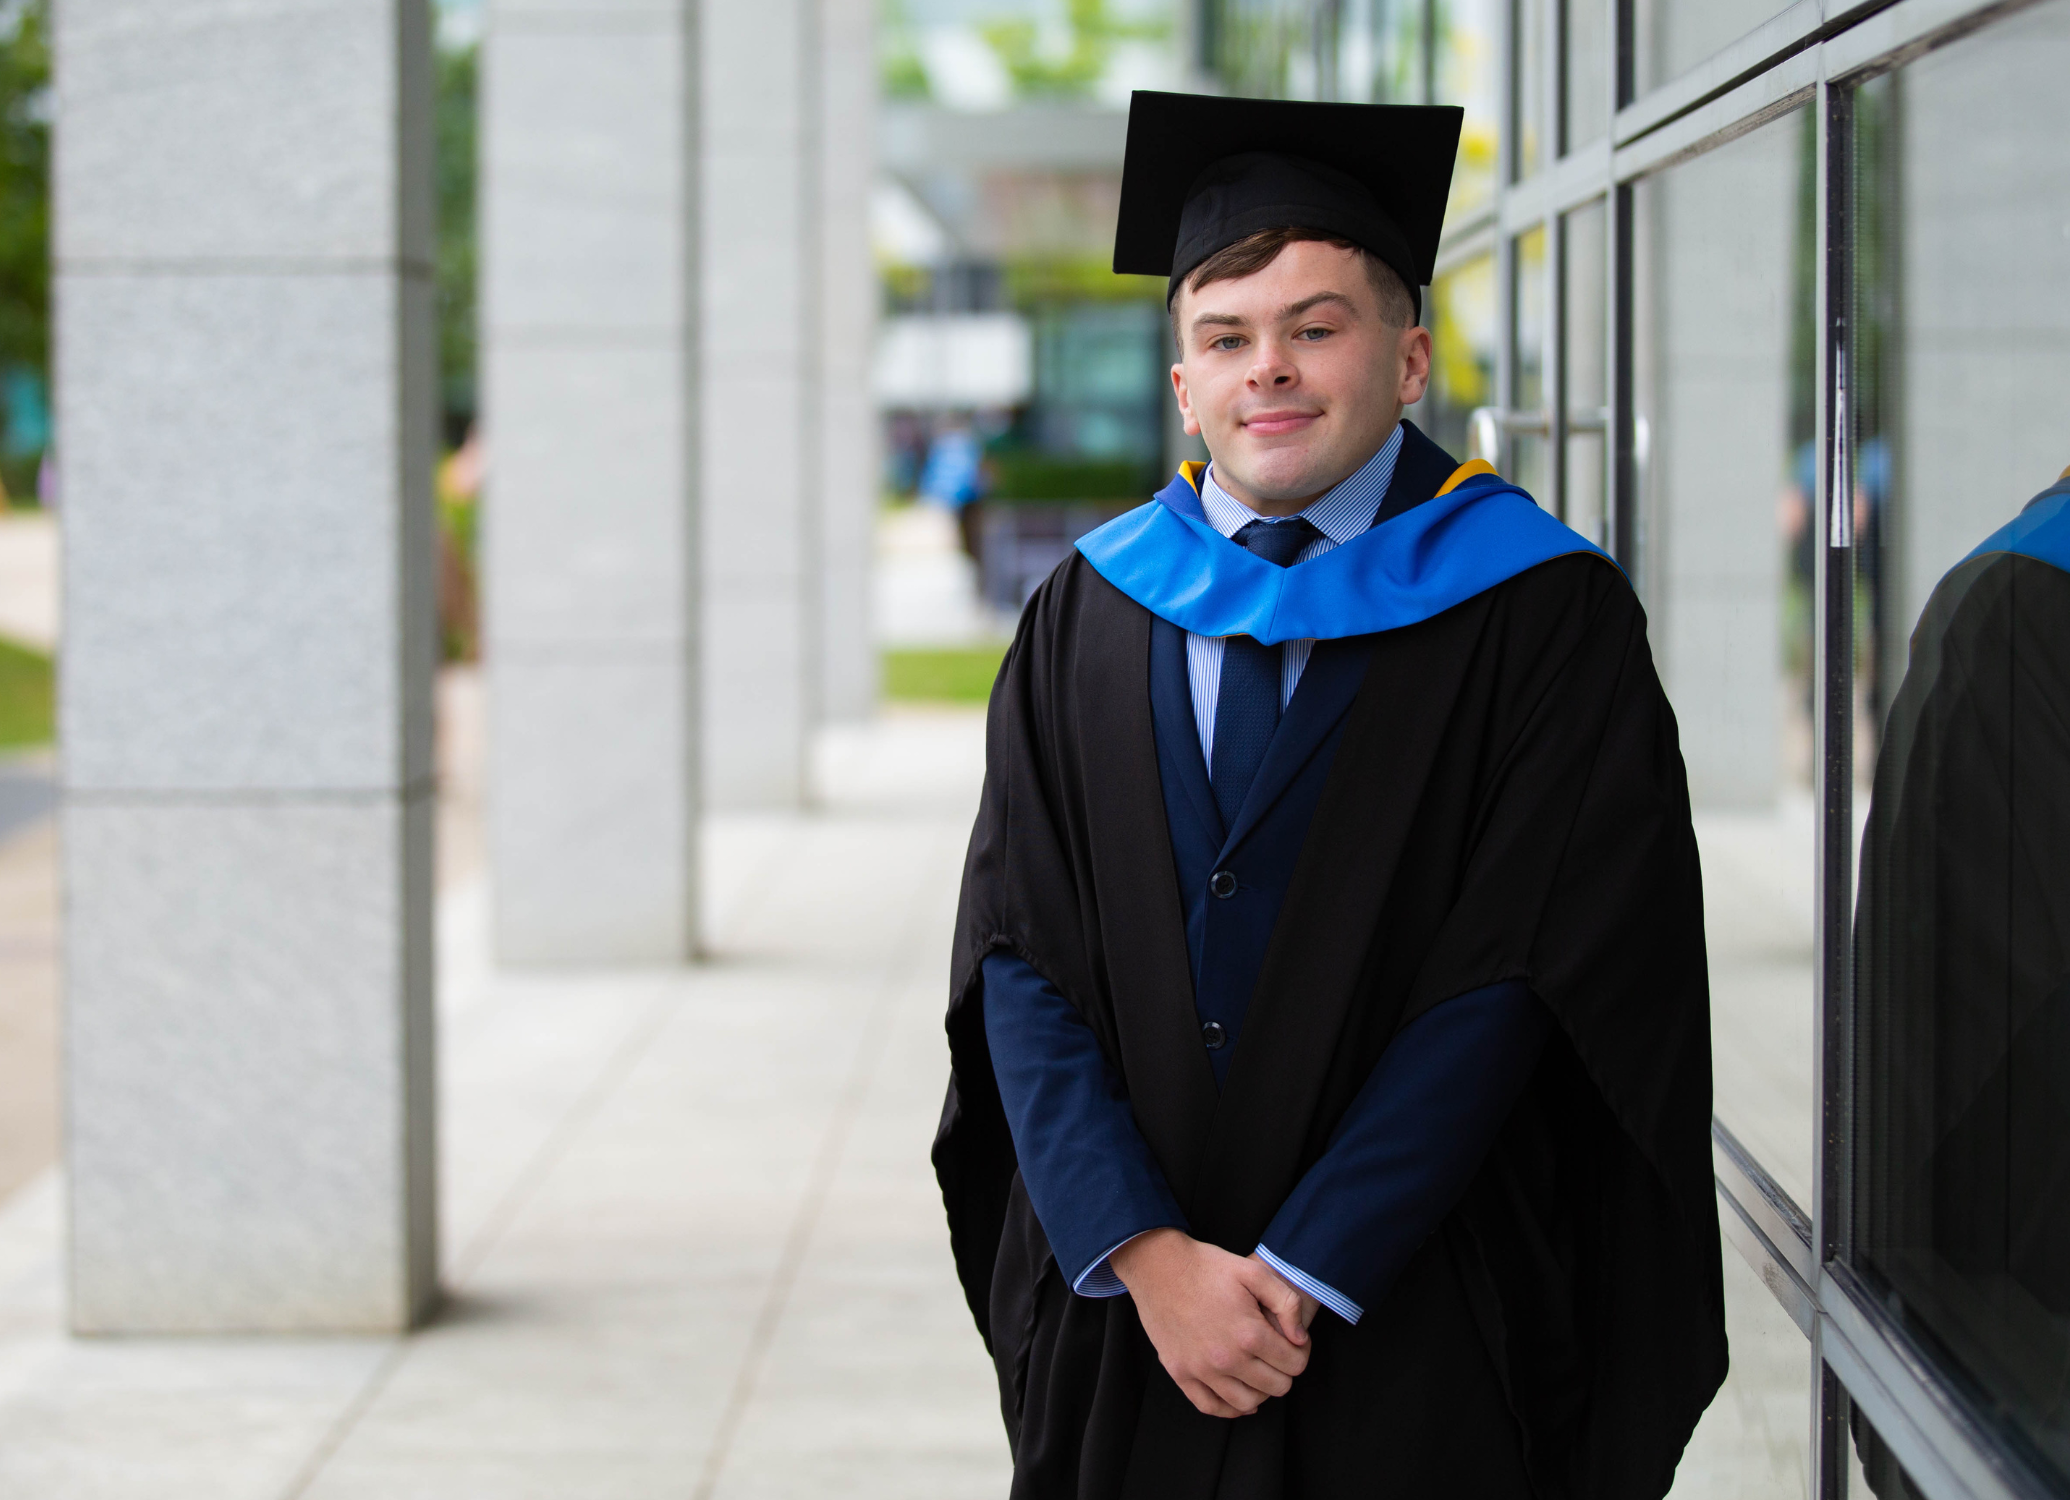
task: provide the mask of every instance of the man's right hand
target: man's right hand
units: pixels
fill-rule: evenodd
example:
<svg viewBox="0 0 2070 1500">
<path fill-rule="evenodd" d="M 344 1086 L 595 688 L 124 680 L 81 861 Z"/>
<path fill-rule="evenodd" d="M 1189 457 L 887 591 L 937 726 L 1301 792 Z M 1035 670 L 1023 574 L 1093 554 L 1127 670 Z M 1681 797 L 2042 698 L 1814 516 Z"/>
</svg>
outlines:
<svg viewBox="0 0 2070 1500">
<path fill-rule="evenodd" d="M 1195 1240 L 1175 1227 L 1143 1233 L 1114 1252 L 1109 1262 L 1132 1295 L 1144 1328 L 1167 1371 L 1199 1411 L 1225 1419 L 1253 1414 L 1268 1397 L 1285 1395 L 1309 1359 L 1309 1337 L 1300 1318 L 1300 1295 L 1265 1264 Z"/>
</svg>

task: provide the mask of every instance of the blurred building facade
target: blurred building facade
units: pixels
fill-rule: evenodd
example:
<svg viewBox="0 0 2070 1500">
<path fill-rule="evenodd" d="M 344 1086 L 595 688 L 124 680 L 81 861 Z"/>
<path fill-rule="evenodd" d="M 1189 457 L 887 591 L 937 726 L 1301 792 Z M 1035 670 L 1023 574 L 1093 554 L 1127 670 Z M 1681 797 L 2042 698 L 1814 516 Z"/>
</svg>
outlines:
<svg viewBox="0 0 2070 1500">
<path fill-rule="evenodd" d="M 1131 88 L 1178 88 L 1199 81 L 1189 64 L 1191 11 L 1164 0 L 1095 0 L 1074 6 L 1010 0 L 920 0 L 885 11 L 883 145 L 873 224 L 889 322 L 877 382 L 888 496 L 954 505 L 991 611 L 1008 618 L 1078 534 L 1156 487 L 1167 466 L 1194 451 L 1177 429 L 1166 371 L 1171 360 L 1159 281 L 1111 274 L 1111 243 Z M 1008 324 L 1019 331 L 1011 379 L 945 380 L 924 388 L 905 376 L 907 352 L 929 337 L 981 337 Z M 931 459 L 975 440 L 982 456 L 974 494 L 947 500 L 926 483 Z"/>
</svg>

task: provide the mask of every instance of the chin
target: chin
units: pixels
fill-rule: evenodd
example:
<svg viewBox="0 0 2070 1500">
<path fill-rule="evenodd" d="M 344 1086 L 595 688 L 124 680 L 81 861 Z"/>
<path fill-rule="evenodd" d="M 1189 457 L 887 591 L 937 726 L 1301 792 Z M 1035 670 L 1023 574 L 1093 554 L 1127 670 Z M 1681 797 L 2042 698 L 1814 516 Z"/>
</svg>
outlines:
<svg viewBox="0 0 2070 1500">
<path fill-rule="evenodd" d="M 1315 454 L 1278 450 L 1255 458 L 1244 466 L 1243 481 L 1259 498 L 1278 501 L 1299 498 L 1313 493 L 1326 486 L 1315 479 L 1328 468 Z"/>
</svg>

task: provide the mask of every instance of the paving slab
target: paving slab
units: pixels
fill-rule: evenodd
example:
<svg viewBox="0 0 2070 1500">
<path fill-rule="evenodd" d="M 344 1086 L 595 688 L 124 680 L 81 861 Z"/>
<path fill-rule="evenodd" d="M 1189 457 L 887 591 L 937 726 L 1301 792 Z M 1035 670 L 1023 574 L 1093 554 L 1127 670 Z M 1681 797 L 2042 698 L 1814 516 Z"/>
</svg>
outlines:
<svg viewBox="0 0 2070 1500">
<path fill-rule="evenodd" d="M 58 1139 L 57 1057 L 58 1005 L 58 851 L 55 822 L 37 789 L 48 794 L 48 772 L 20 759 L 0 767 L 0 1201 L 47 1168 L 56 1156 Z M 28 808 L 18 823 L 6 827 L 11 774 L 17 809 Z"/>
</svg>

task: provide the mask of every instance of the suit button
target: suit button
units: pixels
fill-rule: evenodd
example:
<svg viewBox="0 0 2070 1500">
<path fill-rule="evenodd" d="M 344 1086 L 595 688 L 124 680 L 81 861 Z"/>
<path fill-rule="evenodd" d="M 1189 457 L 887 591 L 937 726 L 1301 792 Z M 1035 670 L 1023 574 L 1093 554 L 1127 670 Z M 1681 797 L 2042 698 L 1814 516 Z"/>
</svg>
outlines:
<svg viewBox="0 0 2070 1500">
<path fill-rule="evenodd" d="M 1238 886 L 1237 878 L 1229 870 L 1219 870 L 1212 875 L 1208 883 L 1210 892 L 1217 898 L 1228 899 L 1236 893 Z"/>
<path fill-rule="evenodd" d="M 1210 1050 L 1219 1050 L 1228 1040 L 1226 1029 L 1218 1022 L 1210 1021 L 1201 1026 L 1202 1036 L 1206 1047 Z"/>
</svg>

